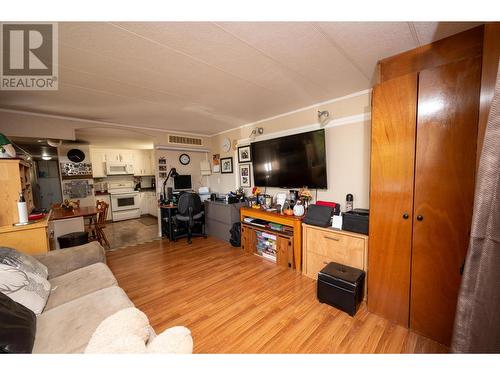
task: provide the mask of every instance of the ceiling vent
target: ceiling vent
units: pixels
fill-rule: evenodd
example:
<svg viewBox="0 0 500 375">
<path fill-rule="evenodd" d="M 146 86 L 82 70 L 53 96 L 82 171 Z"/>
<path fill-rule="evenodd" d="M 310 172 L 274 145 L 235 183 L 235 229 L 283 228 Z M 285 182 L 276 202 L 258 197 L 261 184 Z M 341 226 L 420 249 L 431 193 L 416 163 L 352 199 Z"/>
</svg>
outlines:
<svg viewBox="0 0 500 375">
<path fill-rule="evenodd" d="M 168 137 L 168 142 L 172 144 L 193 145 L 197 146 L 201 146 L 202 144 L 202 139 L 200 138 L 188 137 L 184 136 L 170 135 Z"/>
</svg>

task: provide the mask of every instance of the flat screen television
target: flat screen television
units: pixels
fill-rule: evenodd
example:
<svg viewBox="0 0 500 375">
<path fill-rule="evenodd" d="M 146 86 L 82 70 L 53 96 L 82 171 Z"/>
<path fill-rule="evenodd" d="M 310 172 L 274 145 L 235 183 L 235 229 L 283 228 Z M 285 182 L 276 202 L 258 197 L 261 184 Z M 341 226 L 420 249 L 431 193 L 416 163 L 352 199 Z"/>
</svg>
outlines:
<svg viewBox="0 0 500 375">
<path fill-rule="evenodd" d="M 325 141 L 325 129 L 314 131 L 251 143 L 251 150 L 255 186 L 261 186 L 287 188 L 298 188 L 304 186 L 311 188 L 323 189 L 327 189 L 327 175 Z"/>
<path fill-rule="evenodd" d="M 174 190 L 188 190 L 192 189 L 191 179 L 191 175 L 177 175 L 174 179 Z"/>
</svg>

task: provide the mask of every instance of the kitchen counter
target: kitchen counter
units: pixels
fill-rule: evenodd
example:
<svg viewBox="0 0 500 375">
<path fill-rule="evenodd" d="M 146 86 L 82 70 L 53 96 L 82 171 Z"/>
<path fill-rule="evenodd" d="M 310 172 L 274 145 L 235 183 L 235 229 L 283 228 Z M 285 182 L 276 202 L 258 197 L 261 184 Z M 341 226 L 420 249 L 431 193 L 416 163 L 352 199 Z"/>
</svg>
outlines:
<svg viewBox="0 0 500 375">
<path fill-rule="evenodd" d="M 156 188 L 141 188 L 141 190 L 133 190 L 136 192 L 156 192 Z M 108 195 L 111 194 L 107 191 L 97 191 L 93 194 L 96 196 Z"/>
<path fill-rule="evenodd" d="M 37 220 L 30 224 L 17 226 L 11 225 L 1 226 L 0 229 L 0 234 L 13 232 L 18 231 L 24 231 L 30 229 L 38 228 L 43 227 L 47 227 L 49 219 L 50 219 L 51 214 L 50 212 L 47 214 L 42 218 L 38 220 Z"/>
<path fill-rule="evenodd" d="M 47 228 L 52 215 L 52 210 L 41 219 L 35 221 L 34 223 L 20 226 L 9 225 L 0 227 L 0 246 L 7 247 L 11 247 L 28 254 L 41 254 L 49 251 L 49 244 Z"/>
</svg>

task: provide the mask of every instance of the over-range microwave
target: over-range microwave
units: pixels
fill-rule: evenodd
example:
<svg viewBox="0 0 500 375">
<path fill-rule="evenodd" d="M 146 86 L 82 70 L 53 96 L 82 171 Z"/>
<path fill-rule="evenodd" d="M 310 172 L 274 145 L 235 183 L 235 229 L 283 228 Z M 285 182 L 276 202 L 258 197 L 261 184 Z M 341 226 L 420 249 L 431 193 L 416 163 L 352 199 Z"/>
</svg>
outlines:
<svg viewBox="0 0 500 375">
<path fill-rule="evenodd" d="M 132 164 L 119 162 L 106 162 L 106 174 L 109 175 L 130 175 L 134 173 L 134 168 Z"/>
</svg>

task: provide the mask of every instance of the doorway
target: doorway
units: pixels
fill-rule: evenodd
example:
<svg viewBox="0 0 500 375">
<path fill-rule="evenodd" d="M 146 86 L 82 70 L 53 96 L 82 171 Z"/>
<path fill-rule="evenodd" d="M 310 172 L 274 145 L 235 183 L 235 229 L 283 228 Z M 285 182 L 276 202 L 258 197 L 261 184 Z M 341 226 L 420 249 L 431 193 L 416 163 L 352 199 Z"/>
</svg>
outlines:
<svg viewBox="0 0 500 375">
<path fill-rule="evenodd" d="M 37 166 L 36 168 L 38 180 L 37 185 L 37 192 L 33 191 L 34 194 L 39 196 L 33 199 L 38 202 L 37 207 L 42 208 L 50 209 L 53 204 L 62 202 L 61 185 L 60 186 L 58 163 L 56 160 L 47 161 L 41 160 L 35 162 Z"/>
</svg>

